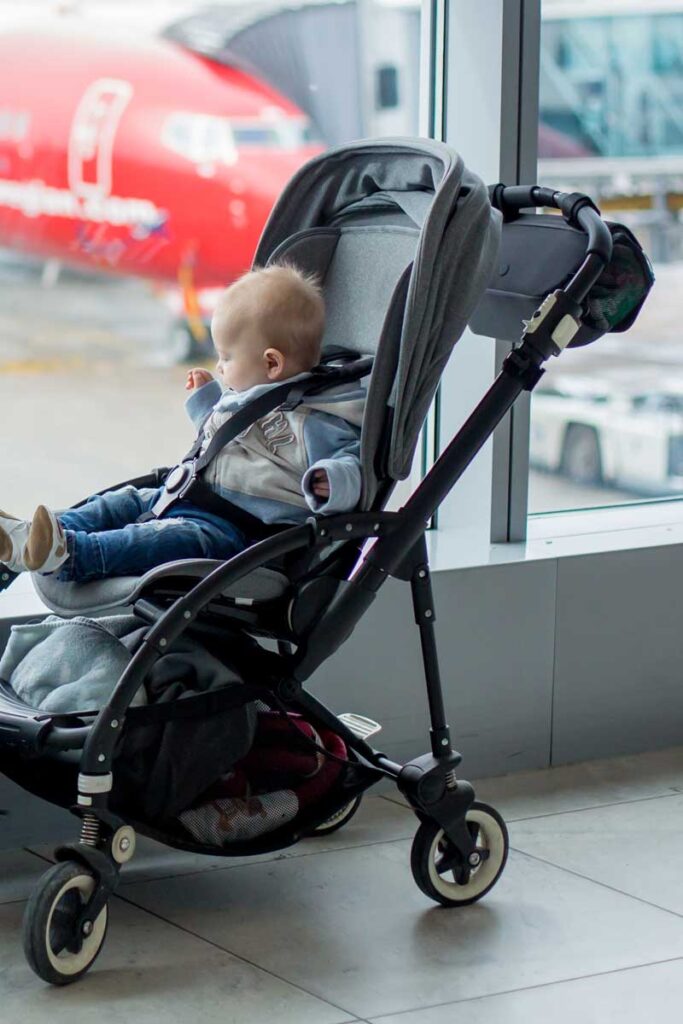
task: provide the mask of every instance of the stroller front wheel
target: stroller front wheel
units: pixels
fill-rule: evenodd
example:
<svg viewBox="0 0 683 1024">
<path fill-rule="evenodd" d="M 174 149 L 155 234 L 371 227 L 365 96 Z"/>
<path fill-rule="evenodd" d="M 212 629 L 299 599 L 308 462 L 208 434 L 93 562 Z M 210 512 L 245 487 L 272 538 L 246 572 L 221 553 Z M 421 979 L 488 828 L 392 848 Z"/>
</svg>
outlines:
<svg viewBox="0 0 683 1024">
<path fill-rule="evenodd" d="M 56 864 L 42 876 L 26 907 L 23 924 L 23 948 L 30 967 L 43 980 L 54 985 L 66 985 L 81 978 L 94 962 L 103 945 L 107 927 L 108 915 L 106 904 L 93 922 L 87 922 L 81 934 L 77 933 L 77 922 L 96 885 L 95 877 L 83 866 L 72 861 L 67 861 Z"/>
<path fill-rule="evenodd" d="M 449 841 L 443 829 L 435 821 L 425 821 L 418 828 L 411 850 L 411 869 L 415 882 L 425 895 L 447 907 L 469 905 L 480 899 L 495 885 L 503 870 L 508 856 L 509 840 L 504 820 L 494 808 L 482 803 L 474 802 L 466 814 L 466 824 L 474 842 L 479 859 L 476 865 L 468 864 Z"/>
</svg>

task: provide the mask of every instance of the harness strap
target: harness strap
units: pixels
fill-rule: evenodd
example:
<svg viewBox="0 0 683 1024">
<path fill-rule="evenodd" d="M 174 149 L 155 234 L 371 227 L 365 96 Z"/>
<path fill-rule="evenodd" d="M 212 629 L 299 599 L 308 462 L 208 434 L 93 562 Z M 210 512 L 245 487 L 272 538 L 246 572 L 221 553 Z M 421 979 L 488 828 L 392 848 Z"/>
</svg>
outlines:
<svg viewBox="0 0 683 1024">
<path fill-rule="evenodd" d="M 181 500 L 190 500 L 199 507 L 203 507 L 225 518 L 233 518 L 236 525 L 240 526 L 239 518 L 245 523 L 245 532 L 257 536 L 265 536 L 277 531 L 241 508 L 235 516 L 237 506 L 216 494 L 200 481 L 199 475 L 228 444 L 258 420 L 279 407 L 291 410 L 300 404 L 306 396 L 318 394 L 340 385 L 360 380 L 370 372 L 374 361 L 372 357 L 356 357 L 341 366 L 319 365 L 311 371 L 311 375 L 303 381 L 287 382 L 264 393 L 239 410 L 218 429 L 204 452 L 199 454 L 204 438 L 202 431 L 181 463 L 172 469 L 166 479 L 163 491 L 151 511 L 139 517 L 138 523 L 158 518 L 168 509 Z"/>
<path fill-rule="evenodd" d="M 184 501 L 188 501 L 193 505 L 227 520 L 239 529 L 252 541 L 264 539 L 291 527 L 294 523 L 287 523 L 283 522 L 271 524 L 265 522 L 229 500 L 219 495 L 200 478 L 196 478 L 182 500 L 177 502 L 181 507 Z"/>
<path fill-rule="evenodd" d="M 349 366 L 335 367 L 320 365 L 311 372 L 311 376 L 305 380 L 286 383 L 263 394 L 238 411 L 219 428 L 205 451 L 195 462 L 195 473 L 201 472 L 226 445 L 255 422 L 280 406 L 290 411 L 298 406 L 307 395 L 316 394 L 334 387 L 360 379 L 372 369 L 373 359 L 369 357 L 364 359 L 356 359 Z"/>
</svg>

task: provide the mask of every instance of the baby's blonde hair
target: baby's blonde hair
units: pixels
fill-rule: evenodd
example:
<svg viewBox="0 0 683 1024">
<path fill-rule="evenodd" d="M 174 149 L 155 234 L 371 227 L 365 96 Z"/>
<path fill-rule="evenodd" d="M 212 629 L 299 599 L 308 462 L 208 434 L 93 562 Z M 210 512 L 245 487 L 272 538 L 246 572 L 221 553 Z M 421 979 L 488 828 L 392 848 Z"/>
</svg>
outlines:
<svg viewBox="0 0 683 1024">
<path fill-rule="evenodd" d="M 255 325 L 266 346 L 276 348 L 300 366 L 302 371 L 318 364 L 325 323 L 325 310 L 322 290 L 315 276 L 303 272 L 293 265 L 283 263 L 250 270 L 228 287 L 219 298 L 216 315 L 229 304 L 231 316 L 243 315 Z"/>
</svg>

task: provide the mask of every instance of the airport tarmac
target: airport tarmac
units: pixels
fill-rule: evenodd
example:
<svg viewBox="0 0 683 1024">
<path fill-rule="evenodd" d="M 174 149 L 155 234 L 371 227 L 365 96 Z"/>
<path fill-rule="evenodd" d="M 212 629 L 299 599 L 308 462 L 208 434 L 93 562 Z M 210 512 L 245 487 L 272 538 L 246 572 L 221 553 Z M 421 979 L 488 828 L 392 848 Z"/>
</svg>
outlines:
<svg viewBox="0 0 683 1024">
<path fill-rule="evenodd" d="M 62 270 L 56 282 L 45 284 L 45 268 L 10 254 L 0 254 L 0 397 L 3 411 L 2 466 L 5 482 L 0 491 L 0 506 L 17 515 L 28 515 L 39 502 L 61 508 L 103 487 L 177 460 L 190 445 L 194 431 L 183 410 L 186 367 L 175 365 L 170 340 L 173 317 L 153 287 L 143 281 Z M 675 307 L 680 301 L 683 265 L 660 268 L 657 296 L 629 336 L 609 336 L 591 348 L 565 354 L 550 372 L 609 379 L 616 384 L 650 386 L 676 375 L 683 378 L 683 347 L 679 342 Z M 535 511 L 614 504 L 638 497 L 614 490 L 580 487 L 557 476 L 532 472 L 530 508 Z"/>
</svg>

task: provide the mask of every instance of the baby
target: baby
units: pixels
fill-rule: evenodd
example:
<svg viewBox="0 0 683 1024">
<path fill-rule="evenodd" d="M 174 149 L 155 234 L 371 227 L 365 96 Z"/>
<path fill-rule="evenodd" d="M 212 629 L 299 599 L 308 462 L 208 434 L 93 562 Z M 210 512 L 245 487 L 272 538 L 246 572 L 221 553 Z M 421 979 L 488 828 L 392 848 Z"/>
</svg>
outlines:
<svg viewBox="0 0 683 1024">
<path fill-rule="evenodd" d="M 137 575 L 167 561 L 186 558 L 228 559 L 254 541 L 240 509 L 266 524 L 303 522 L 312 511 L 325 514 L 349 511 L 357 505 L 361 492 L 360 431 L 366 390 L 358 385 L 342 386 L 309 399 L 293 410 L 279 408 L 261 418 L 226 445 L 204 472 L 203 479 L 213 491 L 236 506 L 236 522 L 184 500 L 172 505 L 159 519 L 137 522 L 154 507 L 162 489 L 126 487 L 90 499 L 80 507 L 57 514 L 41 504 L 30 522 L 0 512 L 0 561 L 13 572 L 34 571 L 68 581 L 86 581 L 110 576 Z M 282 265 L 251 271 L 227 288 L 220 298 L 212 323 L 212 334 L 218 358 L 215 377 L 200 368 L 188 371 L 186 408 L 197 429 L 203 426 L 204 449 L 220 426 L 245 404 L 287 380 L 303 379 L 319 361 L 325 319 L 322 294 L 316 282 L 293 267 Z"/>
</svg>

